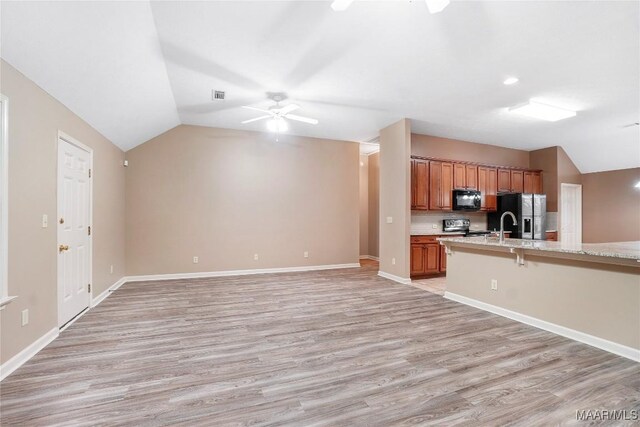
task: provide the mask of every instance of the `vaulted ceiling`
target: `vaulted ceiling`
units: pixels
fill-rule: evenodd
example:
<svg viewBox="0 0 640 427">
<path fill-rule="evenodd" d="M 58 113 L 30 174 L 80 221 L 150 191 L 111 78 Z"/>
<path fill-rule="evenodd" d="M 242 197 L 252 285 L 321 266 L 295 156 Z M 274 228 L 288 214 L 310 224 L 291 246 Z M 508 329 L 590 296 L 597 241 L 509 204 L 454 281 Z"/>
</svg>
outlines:
<svg viewBox="0 0 640 427">
<path fill-rule="evenodd" d="M 266 92 L 284 92 L 301 107 L 297 113 L 319 119 L 318 126 L 292 122 L 289 134 L 363 142 L 378 135 L 378 130 L 401 118 L 411 118 L 413 132 L 529 150 L 560 144 L 583 172 L 640 167 L 640 127 L 627 125 L 640 121 L 640 2 L 587 1 L 561 2 L 452 2 L 442 13 L 430 15 L 423 1 L 385 2 L 356 1 L 345 12 L 333 12 L 328 2 L 245 1 L 213 2 L 1 2 L 0 56 L 126 151 L 180 123 L 264 131 L 265 122 L 239 123 L 256 115 L 241 105 L 270 106 Z M 576 110 L 578 116 L 555 123 L 528 119 L 507 112 L 508 108 L 531 99 Z M 211 90 L 226 91 L 225 101 L 212 101 Z M 507 76 L 516 76 L 521 81 L 509 87 L 502 83 Z"/>
</svg>

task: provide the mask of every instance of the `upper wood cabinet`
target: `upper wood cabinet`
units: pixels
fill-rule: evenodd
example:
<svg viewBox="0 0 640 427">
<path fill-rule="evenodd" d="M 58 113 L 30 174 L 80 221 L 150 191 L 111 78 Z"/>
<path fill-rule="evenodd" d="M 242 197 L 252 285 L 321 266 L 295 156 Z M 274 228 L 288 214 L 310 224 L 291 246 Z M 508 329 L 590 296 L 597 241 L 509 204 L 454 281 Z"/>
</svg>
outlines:
<svg viewBox="0 0 640 427">
<path fill-rule="evenodd" d="M 495 211 L 497 207 L 497 194 L 507 192 L 521 192 L 542 193 L 542 179 L 540 171 L 491 166 L 435 159 L 411 158 L 411 210 L 452 210 L 453 200 L 452 189 L 461 189 L 478 190 L 481 194 L 481 211 Z"/>
<path fill-rule="evenodd" d="M 524 192 L 524 175 L 525 171 L 521 170 L 511 169 L 498 169 L 498 192 L 503 192 L 520 193 Z"/>
<path fill-rule="evenodd" d="M 452 210 L 452 195 L 454 175 L 453 167 L 454 167 L 453 163 L 448 162 L 430 161 L 429 166 L 429 209 L 434 210 Z"/>
<path fill-rule="evenodd" d="M 424 160 L 412 160 L 411 165 L 412 190 L 411 195 L 412 199 L 411 208 L 415 210 L 425 210 L 429 209 L 429 162 Z"/>
<path fill-rule="evenodd" d="M 453 187 L 455 189 L 477 189 L 477 166 L 475 165 L 459 163 L 453 163 L 454 176 L 453 181 L 454 182 Z"/>
<path fill-rule="evenodd" d="M 498 169 L 497 174 L 498 174 L 497 189 L 498 192 L 511 192 L 511 171 L 507 169 Z"/>
<path fill-rule="evenodd" d="M 524 172 L 520 170 L 511 170 L 511 192 L 516 193 L 522 193 L 524 189 Z"/>
<path fill-rule="evenodd" d="M 524 186 L 523 193 L 533 193 L 538 194 L 542 193 L 542 179 L 541 174 L 542 173 L 538 172 L 524 171 Z"/>
<path fill-rule="evenodd" d="M 495 211 L 497 208 L 497 186 L 498 182 L 497 173 L 497 169 L 488 167 L 480 166 L 477 169 L 478 183 L 477 188 L 481 193 L 481 210 L 486 211 Z"/>
</svg>

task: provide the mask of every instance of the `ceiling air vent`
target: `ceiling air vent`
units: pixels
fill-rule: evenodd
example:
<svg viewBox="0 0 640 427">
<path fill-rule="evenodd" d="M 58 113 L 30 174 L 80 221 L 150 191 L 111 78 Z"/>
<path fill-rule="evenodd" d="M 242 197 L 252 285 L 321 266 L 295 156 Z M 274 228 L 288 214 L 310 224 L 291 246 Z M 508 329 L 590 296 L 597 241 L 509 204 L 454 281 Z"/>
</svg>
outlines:
<svg viewBox="0 0 640 427">
<path fill-rule="evenodd" d="M 225 92 L 223 91 L 212 90 L 212 99 L 215 100 L 224 100 L 225 98 Z"/>
</svg>

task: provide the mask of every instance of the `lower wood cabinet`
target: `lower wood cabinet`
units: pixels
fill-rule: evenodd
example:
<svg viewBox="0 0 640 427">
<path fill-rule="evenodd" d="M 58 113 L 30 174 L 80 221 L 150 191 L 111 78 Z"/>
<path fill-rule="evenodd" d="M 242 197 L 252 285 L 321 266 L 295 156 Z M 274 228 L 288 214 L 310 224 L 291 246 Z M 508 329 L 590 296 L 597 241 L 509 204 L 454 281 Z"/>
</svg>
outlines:
<svg viewBox="0 0 640 427">
<path fill-rule="evenodd" d="M 428 236 L 411 236 L 411 244 L 410 253 L 411 257 L 410 264 L 410 277 L 418 277 L 440 274 L 446 272 L 446 256 L 445 247 L 441 245 L 437 240 L 438 235 Z"/>
</svg>

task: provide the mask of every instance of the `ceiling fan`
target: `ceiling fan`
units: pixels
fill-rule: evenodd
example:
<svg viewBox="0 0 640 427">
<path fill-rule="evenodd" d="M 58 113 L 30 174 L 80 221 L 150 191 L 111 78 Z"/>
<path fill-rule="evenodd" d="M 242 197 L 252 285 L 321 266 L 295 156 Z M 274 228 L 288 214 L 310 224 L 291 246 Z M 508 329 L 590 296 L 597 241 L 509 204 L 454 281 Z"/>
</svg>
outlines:
<svg viewBox="0 0 640 427">
<path fill-rule="evenodd" d="M 292 114 L 290 113 L 301 108 L 295 104 L 288 104 L 282 107 L 280 106 L 280 102 L 287 98 L 284 96 L 272 96 L 271 99 L 275 100 L 275 105 L 273 105 L 267 109 L 260 108 L 249 106 L 242 106 L 244 108 L 261 112 L 266 114 L 261 116 L 243 121 L 240 123 L 245 124 L 261 120 L 268 119 L 267 126 L 268 130 L 278 133 L 288 131 L 288 126 L 285 119 L 292 120 L 315 125 L 318 124 L 318 120 L 302 116 Z"/>
</svg>

